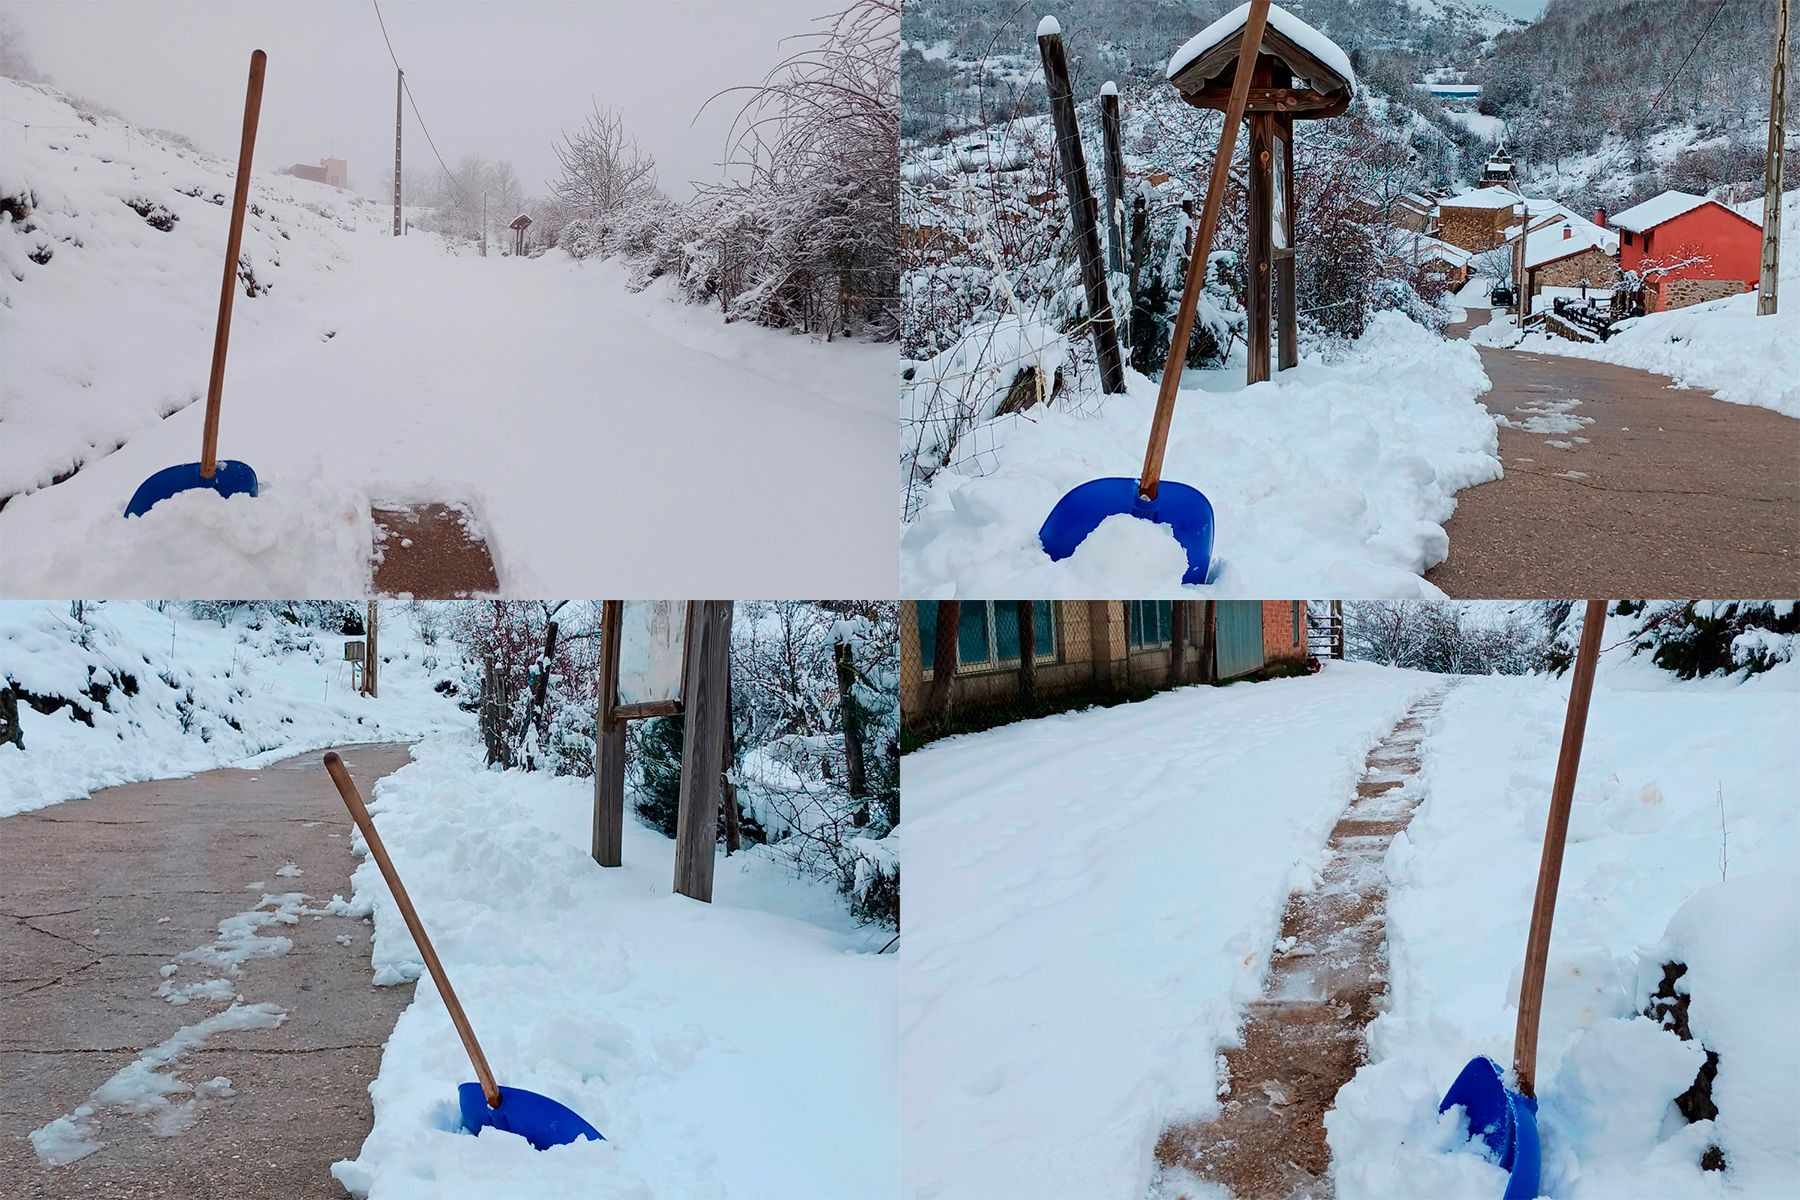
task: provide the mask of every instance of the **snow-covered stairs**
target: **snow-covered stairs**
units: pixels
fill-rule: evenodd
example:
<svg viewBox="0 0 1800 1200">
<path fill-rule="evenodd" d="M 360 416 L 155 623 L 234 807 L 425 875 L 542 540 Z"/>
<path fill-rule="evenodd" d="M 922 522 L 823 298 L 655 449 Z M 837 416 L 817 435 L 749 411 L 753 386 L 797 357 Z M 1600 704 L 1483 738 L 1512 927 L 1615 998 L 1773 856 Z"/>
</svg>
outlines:
<svg viewBox="0 0 1800 1200">
<path fill-rule="evenodd" d="M 1247 1007 L 1239 1048 L 1224 1053 L 1219 1115 L 1207 1120 L 1171 1126 L 1160 1137 L 1155 1151 L 1161 1179 L 1153 1195 L 1181 1196 L 1184 1178 L 1196 1177 L 1224 1187 L 1243 1200 L 1331 1196 L 1323 1118 L 1338 1090 L 1366 1059 L 1364 1031 L 1384 1001 L 1387 979 L 1384 856 L 1424 795 L 1418 779 L 1421 742 L 1448 689 L 1442 687 L 1417 700 L 1367 757 L 1354 795 L 1331 832 L 1316 885 L 1290 895 L 1262 998 Z"/>
</svg>

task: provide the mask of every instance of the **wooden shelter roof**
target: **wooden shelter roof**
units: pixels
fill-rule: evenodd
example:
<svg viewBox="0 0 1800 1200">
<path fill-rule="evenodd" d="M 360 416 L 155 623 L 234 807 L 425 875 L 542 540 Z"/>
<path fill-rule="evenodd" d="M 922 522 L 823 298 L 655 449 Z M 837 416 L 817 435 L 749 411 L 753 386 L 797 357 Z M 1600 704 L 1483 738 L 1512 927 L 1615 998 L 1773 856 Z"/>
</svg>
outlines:
<svg viewBox="0 0 1800 1200">
<path fill-rule="evenodd" d="M 1277 6 L 1272 6 L 1256 63 L 1260 74 L 1268 76 L 1273 86 L 1252 86 L 1248 112 L 1278 112 L 1301 119 L 1320 119 L 1339 115 L 1348 109 L 1355 90 L 1354 74 L 1341 50 L 1317 31 Z M 1173 56 L 1167 75 L 1184 99 L 1195 107 L 1225 109 L 1233 83 L 1248 5 L 1243 5 L 1199 34 Z"/>
</svg>

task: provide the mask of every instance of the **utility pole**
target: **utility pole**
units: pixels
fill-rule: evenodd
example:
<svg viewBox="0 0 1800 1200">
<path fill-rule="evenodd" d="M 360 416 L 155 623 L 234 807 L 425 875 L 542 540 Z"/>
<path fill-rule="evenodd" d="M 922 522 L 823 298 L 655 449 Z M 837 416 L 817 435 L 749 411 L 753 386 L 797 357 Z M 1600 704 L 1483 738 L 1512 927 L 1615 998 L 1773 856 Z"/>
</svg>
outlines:
<svg viewBox="0 0 1800 1200">
<path fill-rule="evenodd" d="M 396 134 L 393 178 L 394 182 L 394 221 L 393 234 L 397 237 L 402 235 L 402 159 L 401 152 L 403 71 L 397 68 L 396 105 Z"/>
<path fill-rule="evenodd" d="M 372 599 L 367 602 L 367 626 L 365 638 L 365 657 L 363 673 L 363 693 L 372 698 L 378 697 L 378 665 L 379 661 L 377 639 L 378 605 L 376 600 Z"/>
<path fill-rule="evenodd" d="M 1763 243 L 1759 278 L 1758 315 L 1774 315 L 1777 310 L 1780 228 L 1781 224 L 1785 125 L 1785 104 L 1789 0 L 1776 0 L 1776 12 L 1763 221 Z"/>
</svg>

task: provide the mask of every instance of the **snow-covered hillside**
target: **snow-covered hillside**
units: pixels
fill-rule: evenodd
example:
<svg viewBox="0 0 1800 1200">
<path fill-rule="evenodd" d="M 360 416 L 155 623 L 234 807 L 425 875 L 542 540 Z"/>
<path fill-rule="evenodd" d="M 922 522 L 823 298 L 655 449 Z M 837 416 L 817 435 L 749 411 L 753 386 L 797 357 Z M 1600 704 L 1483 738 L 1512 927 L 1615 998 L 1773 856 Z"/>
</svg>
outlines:
<svg viewBox="0 0 1800 1200">
<path fill-rule="evenodd" d="M 18 691 L 23 747 L 0 742 L 0 816 L 35 809 L 125 782 L 178 776 L 225 765 L 250 765 L 336 744 L 409 739 L 471 722 L 455 705 L 456 651 L 422 646 L 409 621 L 384 622 L 379 643 L 382 660 L 378 700 L 361 696 L 352 688 L 340 630 L 264 616 L 255 622 L 193 617 L 180 606 L 117 601 L 84 603 L 78 616 L 63 602 L 0 602 L 0 684 Z"/>
<path fill-rule="evenodd" d="M 389 210 L 324 186 L 259 172 L 254 176 L 223 402 L 221 456 L 247 462 L 262 479 L 258 498 L 184 495 L 129 523 L 119 517 L 134 488 L 158 468 L 196 460 L 233 167 L 107 117 L 84 116 L 57 92 L 0 79 L 5 122 L 0 333 L 6 351 L 0 456 L 0 538 L 7 546 L 0 593 L 15 596 L 322 596 L 363 594 L 369 586 L 373 501 L 466 503 L 487 535 L 504 594 L 889 594 L 893 583 L 891 542 L 868 534 L 892 524 L 893 349 L 852 339 L 833 342 L 721 321 L 662 281 L 634 294 L 619 262 L 479 256 L 429 233 L 391 238 Z"/>
<path fill-rule="evenodd" d="M 588 780 L 486 770 L 471 740 L 455 734 L 420 744 L 413 763 L 379 783 L 371 810 L 500 1082 L 549 1095 L 585 1116 L 608 1140 L 579 1142 L 540 1153 L 515 1136 L 489 1131 L 473 1138 L 457 1129 L 456 1086 L 472 1076 L 446 1011 L 430 982 L 422 982 L 384 1049 L 380 1075 L 371 1086 L 375 1123 L 358 1156 L 332 1171 L 353 1194 L 378 1200 L 480 1193 L 539 1197 L 880 1197 L 893 1195 L 898 1174 L 896 1013 L 897 955 L 878 953 L 890 934 L 853 923 L 830 885 L 797 878 L 764 847 L 718 859 L 714 903 L 700 904 L 669 891 L 673 842 L 634 820 L 625 822 L 622 868 L 602 869 L 589 857 L 593 796 Z M 373 967 L 377 984 L 421 977 L 423 965 L 373 862 L 365 858 L 354 876 L 353 910 L 374 916 Z"/>
</svg>

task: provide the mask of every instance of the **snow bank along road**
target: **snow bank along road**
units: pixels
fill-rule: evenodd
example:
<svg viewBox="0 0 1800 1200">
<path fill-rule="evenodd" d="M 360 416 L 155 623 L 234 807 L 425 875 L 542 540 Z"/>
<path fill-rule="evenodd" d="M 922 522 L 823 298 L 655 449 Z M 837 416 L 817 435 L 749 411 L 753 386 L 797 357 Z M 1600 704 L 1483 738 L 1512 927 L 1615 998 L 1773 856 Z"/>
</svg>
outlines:
<svg viewBox="0 0 1800 1200">
<path fill-rule="evenodd" d="M 328 1166 L 355 1153 L 372 1120 L 368 1091 L 381 1050 L 412 989 L 370 984 L 368 924 L 322 910 L 350 890 L 351 825 L 314 752 L 256 770 L 221 769 L 181 779 L 132 784 L 0 821 L 0 1072 L 0 1175 L 9 1196 L 342 1197 Z M 341 751 L 365 787 L 408 761 L 404 745 L 375 745 Z"/>
<path fill-rule="evenodd" d="M 1460 492 L 1448 524 L 1450 556 L 1425 576 L 1453 597 L 1800 595 L 1800 421 L 1762 408 L 1719 402 L 1709 392 L 1677 389 L 1669 378 L 1610 363 L 1479 346 L 1492 388 L 1481 400 L 1501 421 L 1499 444 L 1504 476 Z M 1485 323 L 1490 310 L 1471 308 L 1467 328 Z"/>
<path fill-rule="evenodd" d="M 452 256 L 437 238 L 361 238 L 306 312 L 308 323 L 281 336 L 264 335 L 228 360 L 220 454 L 249 463 L 263 480 L 262 496 L 222 501 L 208 493 L 179 497 L 129 524 L 118 517 L 135 487 L 158 468 L 197 459 L 204 404 L 193 403 L 57 485 L 11 499 L 0 513 L 0 540 L 8 547 L 0 592 L 28 596 L 85 594 L 140 597 L 356 595 L 370 585 L 371 501 L 468 503 L 489 539 L 504 594 L 888 594 L 895 581 L 892 504 L 893 347 L 851 342 L 826 345 L 786 332 L 721 323 L 716 311 L 676 301 L 662 285 L 630 294 L 623 266 L 609 262 Z M 184 326 L 143 370 L 145 388 L 203 384 L 211 332 Z M 8 340 L 8 356 L 31 354 L 28 343 Z M 239 298 L 237 309 L 253 318 L 258 300 Z"/>
</svg>

